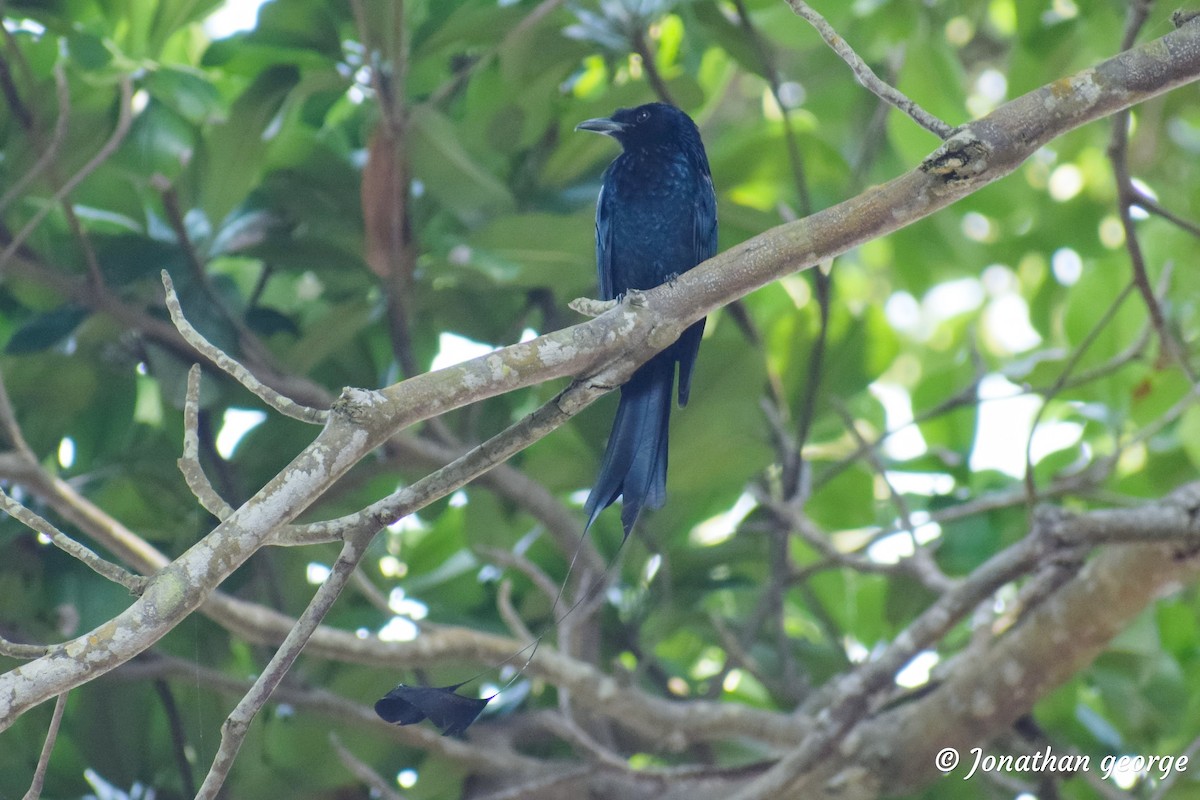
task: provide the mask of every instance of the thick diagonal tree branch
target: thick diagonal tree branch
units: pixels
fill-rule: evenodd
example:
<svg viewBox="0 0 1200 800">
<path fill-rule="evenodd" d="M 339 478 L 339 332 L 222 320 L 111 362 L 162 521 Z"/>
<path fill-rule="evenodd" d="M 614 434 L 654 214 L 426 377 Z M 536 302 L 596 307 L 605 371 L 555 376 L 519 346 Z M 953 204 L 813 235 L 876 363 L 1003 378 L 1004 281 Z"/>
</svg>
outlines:
<svg viewBox="0 0 1200 800">
<path fill-rule="evenodd" d="M 1172 33 L 1014 100 L 958 132 L 916 169 L 829 209 L 763 233 L 709 260 L 672 283 L 646 293 L 639 304 L 627 302 L 598 318 L 437 372 L 423 374 L 378 392 L 346 389 L 333 408 L 329 424 L 292 463 L 211 533 L 151 578 L 141 598 L 108 623 L 56 648 L 51 653 L 0 676 L 0 727 L 6 727 L 28 708 L 115 667 L 148 648 L 206 600 L 212 591 L 280 528 L 293 520 L 356 462 L 399 430 L 466 404 L 553 379 L 579 375 L 598 386 L 616 386 L 642 362 L 676 338 L 691 322 L 767 283 L 917 221 L 1013 171 L 1039 147 L 1063 133 L 1200 78 L 1200 24 L 1193 20 Z"/>
</svg>

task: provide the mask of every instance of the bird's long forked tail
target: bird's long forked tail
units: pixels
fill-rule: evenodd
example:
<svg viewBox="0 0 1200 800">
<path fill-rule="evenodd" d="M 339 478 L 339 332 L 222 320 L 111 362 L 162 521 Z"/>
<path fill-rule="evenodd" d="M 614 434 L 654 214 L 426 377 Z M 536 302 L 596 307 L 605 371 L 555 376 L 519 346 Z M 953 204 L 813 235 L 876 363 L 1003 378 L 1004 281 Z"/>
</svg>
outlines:
<svg viewBox="0 0 1200 800">
<path fill-rule="evenodd" d="M 604 508 L 613 503 L 618 496 L 622 497 L 622 521 L 625 538 L 629 535 L 643 507 L 660 508 L 665 501 L 668 452 L 668 431 L 675 375 L 675 360 L 669 351 L 656 356 L 641 367 L 621 389 L 620 401 L 596 483 L 584 505 L 588 520 L 585 529 L 589 528 Z"/>
</svg>

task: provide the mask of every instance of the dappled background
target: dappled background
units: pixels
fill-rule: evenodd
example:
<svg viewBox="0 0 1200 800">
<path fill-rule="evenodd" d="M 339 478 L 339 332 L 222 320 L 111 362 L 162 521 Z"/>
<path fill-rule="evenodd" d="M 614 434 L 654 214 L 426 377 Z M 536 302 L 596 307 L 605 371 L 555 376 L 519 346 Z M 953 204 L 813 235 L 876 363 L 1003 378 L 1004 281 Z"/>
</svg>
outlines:
<svg viewBox="0 0 1200 800">
<path fill-rule="evenodd" d="M 671 100 L 695 117 L 706 142 L 718 199 L 721 249 L 868 189 L 918 165 L 939 139 L 859 86 L 849 68 L 787 4 L 773 0 L 515 0 L 216 3 L 179 0 L 5 2 L 0 64 L 0 332 L 5 448 L 37 458 L 0 460 L 8 492 L 100 551 L 87 522 L 64 511 L 50 475 L 171 557 L 215 526 L 179 474 L 186 370 L 198 358 L 167 321 L 158 271 L 169 270 L 190 321 L 277 390 L 313 405 L 328 404 L 342 386 L 373 388 L 580 321 L 567 301 L 596 294 L 592 220 L 600 175 L 617 150 L 609 139 L 572 132 L 578 121 L 655 99 Z M 904 230 L 769 286 L 710 316 L 687 410 L 673 414 L 668 499 L 623 547 L 617 512 L 603 514 L 579 549 L 582 501 L 595 476 L 616 401 L 608 397 L 495 472 L 385 529 L 325 624 L 391 643 L 452 626 L 527 641 L 526 627 L 569 656 L 655 696 L 784 712 L 816 702 L 828 680 L 871 658 L 944 591 L 1029 531 L 1033 509 L 1046 501 L 1076 512 L 1153 502 L 1197 477 L 1200 417 L 1192 392 L 1199 317 L 1200 99 L 1192 86 L 1135 109 L 1123 137 L 1104 121 L 1054 141 L 1009 177 Z M 228 783 L 229 796 L 367 797 L 361 766 L 406 798 L 478 797 L 513 782 L 473 755 L 501 742 L 531 757 L 566 764 L 622 763 L 631 769 L 754 763 L 774 751 L 746 738 L 657 741 L 572 704 L 547 681 L 468 658 L 387 665 L 350 655 L 302 658 L 285 683 L 292 693 L 258 719 Z M 273 650 L 194 614 L 142 658 L 72 693 L 46 780 L 45 797 L 187 797 L 209 766 L 227 709 Z M 831 25 L 880 76 L 953 126 L 1118 52 L 1127 31 L 1126 4 L 1109 0 L 906 2 L 820 3 Z M 1182 753 L 1200 732 L 1195 589 L 1188 586 L 1147 609 L 1093 665 L 1039 701 L 1019 735 L 1085 753 Z M 8 517 L 0 525 L 0 636 L 49 645 L 105 622 L 131 598 Z M 537 408 L 567 384 L 560 381 L 498 397 L 431 420 L 363 462 L 307 512 L 306 521 L 347 514 L 416 479 Z M 236 508 L 312 441 L 313 429 L 273 413 L 216 371 L 205 374 L 199 426 L 201 461 L 218 494 Z M 376 727 L 368 708 L 397 682 L 447 684 L 481 675 L 462 691 L 487 696 L 503 685 L 461 750 Z M 222 590 L 295 617 L 327 574 L 336 546 L 262 550 Z M 899 672 L 894 694 L 924 686 L 995 617 L 1020 613 L 1019 583 L 1008 584 Z M 19 719 L 0 745 L 0 797 L 25 793 L 51 716 L 46 706 Z M 930 797 L 982 797 L 981 777 L 935 783 Z M 1166 6 L 1143 20 L 1143 39 L 1171 30 Z M 1157 782 L 1124 775 L 1106 787 L 1150 793 Z M 551 608 L 564 579 L 566 605 L 585 599 L 565 624 Z M 1089 797 L 1095 786 L 1064 776 L 1060 796 Z M 997 797 L 1039 787 L 1012 775 Z"/>
</svg>

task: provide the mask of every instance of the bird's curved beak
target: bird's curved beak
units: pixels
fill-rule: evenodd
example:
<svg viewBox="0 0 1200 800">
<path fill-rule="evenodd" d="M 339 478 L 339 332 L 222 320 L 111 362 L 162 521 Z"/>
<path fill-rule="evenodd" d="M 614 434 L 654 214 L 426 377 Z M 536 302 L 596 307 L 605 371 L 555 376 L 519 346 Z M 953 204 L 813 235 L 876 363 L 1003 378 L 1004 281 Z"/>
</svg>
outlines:
<svg viewBox="0 0 1200 800">
<path fill-rule="evenodd" d="M 583 121 L 576 126 L 574 130 L 580 130 L 596 132 L 606 135 L 612 135 L 624 130 L 624 125 L 610 118 L 594 118 Z"/>
</svg>

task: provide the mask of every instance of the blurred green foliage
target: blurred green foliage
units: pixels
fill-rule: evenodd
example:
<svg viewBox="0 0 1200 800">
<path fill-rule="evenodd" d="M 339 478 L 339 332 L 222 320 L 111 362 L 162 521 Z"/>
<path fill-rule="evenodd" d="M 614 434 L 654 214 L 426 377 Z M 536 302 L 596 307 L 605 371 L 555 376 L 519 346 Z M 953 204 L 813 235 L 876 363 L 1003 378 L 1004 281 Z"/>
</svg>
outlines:
<svg viewBox="0 0 1200 800">
<path fill-rule="evenodd" d="M 412 363 L 427 370 L 449 333 L 492 347 L 575 322 L 565 303 L 594 292 L 591 208 L 614 143 L 571 131 L 578 121 L 655 98 L 651 73 L 701 124 L 718 192 L 722 250 L 803 210 L 788 141 L 793 137 L 812 204 L 824 208 L 916 165 L 938 142 L 896 110 L 886 114 L 814 32 L 778 0 L 624 2 L 268 0 L 252 28 L 212 41 L 203 24 L 216 0 L 10 0 L 3 4 L 5 100 L 0 116 L 0 246 L 45 214 L 0 272 L 0 369 L 26 439 L 47 467 L 168 554 L 179 553 L 213 527 L 177 473 L 187 358 L 149 331 L 162 320 L 157 272 L 170 270 L 193 323 L 236 356 L 255 338 L 279 370 L 327 388 L 381 386 L 400 379 L 384 280 L 368 267 L 361 185 L 373 134 L 399 118 L 412 182 L 405 194 L 413 258 L 400 275 Z M 1064 500 L 1073 507 L 1160 496 L 1197 475 L 1200 413 L 1186 402 L 1190 386 L 1162 353 L 1131 279 L 1106 151 L 1111 125 L 1095 124 L 1051 143 L 1013 175 L 937 215 L 835 261 L 823 364 L 811 414 L 804 405 L 823 322 L 810 275 L 793 276 L 744 299 L 751 332 L 726 310 L 710 319 L 689 408 L 674 415 L 668 506 L 646 518 L 616 566 L 621 589 L 603 610 L 597 664 L 622 663 L 651 689 L 789 711 L 801 696 L 903 629 L 930 596 L 909 581 L 830 568 L 815 549 L 793 536 L 786 552 L 801 577 L 782 591 L 779 626 L 750 627 L 773 575 L 770 513 L 739 497 L 788 491 L 781 442 L 807 423 L 804 515 L 842 548 L 876 543 L 882 560 L 908 543 L 884 473 L 949 575 L 963 575 L 1026 531 L 1024 443 L 1038 398 L 1047 398 L 1030 454 L 1038 488 L 1095 467 L 1095 485 Z M 1015 0 L 872 1 L 821 3 L 829 21 L 886 79 L 953 125 L 1112 54 L 1120 41 L 1126 4 L 1108 0 L 1020 3 Z M 549 620 L 546 600 L 521 572 L 490 566 L 480 547 L 516 549 L 558 581 L 567 560 L 518 500 L 474 485 L 376 541 L 368 574 L 386 592 L 399 587 L 436 622 L 504 633 L 496 607 L 497 575 L 512 578 L 514 604 L 534 629 Z M 1200 733 L 1196 596 L 1191 588 L 1159 605 L 1089 670 L 1043 702 L 1035 715 L 1052 737 L 1086 751 L 1177 753 Z M 90 792 L 85 767 L 122 790 L 154 786 L 160 799 L 185 796 L 162 710 L 147 685 L 105 681 L 72 694 L 44 797 L 79 797 Z M 20 640 L 53 642 L 105 620 L 128 599 L 6 518 L 0 524 L 0 630 Z M 354 780 L 334 763 L 322 719 L 275 709 L 254 729 L 230 782 L 230 796 L 328 797 Z M 1134 110 L 1129 163 L 1144 189 L 1182 218 L 1200 220 L 1200 102 L 1191 87 Z M 215 447 L 229 410 L 258 406 L 243 389 L 208 375 L 202 420 L 205 460 L 219 491 L 234 505 L 254 493 L 312 439 L 311 429 L 271 414 L 227 453 Z M 614 405 L 607 399 L 512 462 L 574 512 L 594 475 Z M 1136 226 L 1172 332 L 1196 364 L 1198 240 L 1159 216 L 1141 217 Z M 308 567 L 335 557 L 328 546 L 261 553 L 223 588 L 295 615 L 311 595 Z M 339 727 L 358 754 L 386 776 L 415 768 L 410 800 L 455 795 L 461 767 Z M 267 656 L 202 619 L 182 624 L 159 647 L 240 678 L 257 671 Z M 344 514 L 423 474 L 428 465 L 382 459 L 362 464 L 310 516 Z M 479 441 L 519 418 L 562 387 L 544 385 L 453 413 L 439 423 L 462 442 Z M 172 683 L 198 770 L 208 767 L 228 700 L 198 685 Z M 24 717 L 0 748 L 0 797 L 24 793 L 50 709 Z M 368 704 L 397 680 L 394 673 L 314 660 L 298 665 L 301 679 Z M 132 124 L 114 152 L 70 192 L 72 217 L 54 195 L 113 135 L 124 79 L 132 81 Z M 357 595 L 345 596 L 329 624 L 377 632 L 389 618 Z M 737 631 L 761 675 L 733 666 L 714 619 Z M 621 538 L 615 512 L 592 529 L 600 552 L 612 557 Z M 946 510 L 998 495 L 1012 500 L 966 518 L 936 522 Z M 977 786 L 945 780 L 929 797 L 976 797 Z M 873 460 L 859 456 L 857 435 L 871 441 L 895 431 Z M 554 704 L 553 690 L 535 685 L 523 709 Z M 1145 28 L 1154 37 L 1169 27 L 1164 5 Z M 1089 797 L 1077 780 L 1061 796 Z M 55 158 L 34 172 L 52 141 Z M 961 630 L 940 655 L 966 643 Z M 663 566 L 647 580 L 652 553 Z"/>
</svg>

